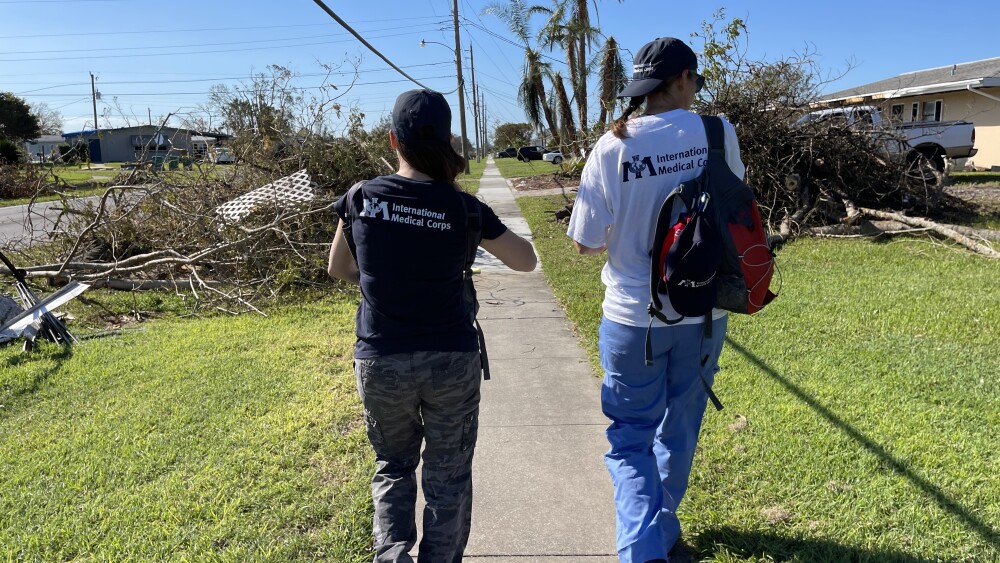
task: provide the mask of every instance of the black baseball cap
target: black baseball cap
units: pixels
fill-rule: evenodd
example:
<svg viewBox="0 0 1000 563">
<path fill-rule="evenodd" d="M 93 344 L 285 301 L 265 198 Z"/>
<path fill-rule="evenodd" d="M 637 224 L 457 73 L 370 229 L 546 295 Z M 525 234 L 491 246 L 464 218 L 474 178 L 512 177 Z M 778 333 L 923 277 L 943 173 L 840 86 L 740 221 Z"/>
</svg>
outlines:
<svg viewBox="0 0 1000 563">
<path fill-rule="evenodd" d="M 658 87 L 665 79 L 678 75 L 685 69 L 697 70 L 697 57 L 691 48 L 681 40 L 670 37 L 656 39 L 640 48 L 633 60 L 633 75 L 632 80 L 618 96 L 619 98 L 644 96 Z"/>
<path fill-rule="evenodd" d="M 451 139 L 451 130 L 452 116 L 450 107 L 442 94 L 433 91 L 419 89 L 405 92 L 398 97 L 393 108 L 391 119 L 391 127 L 397 138 L 405 142 L 431 141 L 449 144 Z"/>
</svg>

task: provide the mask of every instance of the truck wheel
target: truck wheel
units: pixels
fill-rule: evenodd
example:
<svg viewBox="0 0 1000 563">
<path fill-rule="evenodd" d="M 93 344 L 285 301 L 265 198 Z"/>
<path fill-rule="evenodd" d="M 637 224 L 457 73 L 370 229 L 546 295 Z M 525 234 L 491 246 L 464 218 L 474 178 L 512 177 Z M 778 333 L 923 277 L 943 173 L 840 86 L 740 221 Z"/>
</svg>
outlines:
<svg viewBox="0 0 1000 563">
<path fill-rule="evenodd" d="M 906 181 L 912 185 L 935 188 L 943 186 L 943 158 L 939 169 L 937 160 L 941 156 L 929 157 L 921 153 L 917 153 L 908 160 L 907 168 L 904 174 Z"/>
</svg>

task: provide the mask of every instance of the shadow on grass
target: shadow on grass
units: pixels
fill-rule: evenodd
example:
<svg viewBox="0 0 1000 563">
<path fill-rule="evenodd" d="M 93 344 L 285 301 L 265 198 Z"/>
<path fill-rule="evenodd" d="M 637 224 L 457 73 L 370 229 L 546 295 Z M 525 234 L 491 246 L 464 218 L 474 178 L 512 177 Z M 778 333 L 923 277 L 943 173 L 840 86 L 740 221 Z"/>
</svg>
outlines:
<svg viewBox="0 0 1000 563">
<path fill-rule="evenodd" d="M 25 353 L 7 358 L 5 367 L 15 369 L 31 362 L 42 361 L 48 361 L 53 362 L 51 366 L 36 373 L 32 377 L 17 381 L 7 381 L 0 389 L 7 392 L 0 392 L 0 403 L 4 404 L 0 414 L 0 419 L 6 418 L 12 415 L 16 408 L 21 406 L 21 399 L 33 395 L 38 392 L 51 375 L 59 371 L 63 362 L 72 357 L 72 349 L 68 346 L 58 346 L 50 349 L 46 352 L 44 357 L 35 356 L 39 352 Z"/>
<path fill-rule="evenodd" d="M 746 559 L 759 559 L 767 561 L 785 561 L 789 560 L 823 562 L 922 563 L 930 563 L 936 559 L 918 557 L 898 551 L 882 550 L 878 551 L 840 545 L 830 541 L 812 539 L 792 538 L 772 533 L 748 531 L 729 527 L 722 527 L 703 530 L 694 541 L 692 547 L 703 556 L 718 552 L 723 546 L 734 556 Z"/>
<path fill-rule="evenodd" d="M 905 478 L 931 498 L 942 508 L 958 518 L 987 542 L 995 548 L 1000 548 L 1000 533 L 985 522 L 976 517 L 971 511 L 948 496 L 939 488 L 908 468 L 905 463 L 895 457 L 883 447 L 861 433 L 829 409 L 819 403 L 811 396 L 777 372 L 763 361 L 738 343 L 727 337 L 726 342 L 736 351 L 784 387 L 797 398 L 805 403 L 820 415 L 860 444 L 894 472 Z M 881 561 L 879 558 L 872 561 Z"/>
</svg>

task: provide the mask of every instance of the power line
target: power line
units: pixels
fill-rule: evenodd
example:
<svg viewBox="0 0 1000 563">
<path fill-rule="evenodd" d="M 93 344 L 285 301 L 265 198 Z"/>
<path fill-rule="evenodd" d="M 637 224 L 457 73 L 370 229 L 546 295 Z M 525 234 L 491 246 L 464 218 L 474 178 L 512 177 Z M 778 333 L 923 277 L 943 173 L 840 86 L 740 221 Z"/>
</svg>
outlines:
<svg viewBox="0 0 1000 563">
<path fill-rule="evenodd" d="M 212 91 L 206 92 L 153 92 L 127 93 L 102 93 L 102 98 L 111 97 L 162 96 L 210 95 Z M 276 92 L 293 92 L 328 88 L 330 85 L 278 88 L 268 89 Z M 368 82 L 356 82 L 351 85 L 355 86 L 360 86 L 386 84 L 402 82 L 406 82 L 407 80 L 398 79 L 396 80 L 391 80 Z M 253 93 L 256 91 L 249 89 L 238 89 L 234 88 L 229 91 L 235 93 Z M 60 97 L 66 97 L 66 94 L 38 94 L 33 97 L 43 97 L 47 96 Z M 424 80 L 431 80 L 449 78 L 453 77 L 449 75 L 443 75 L 441 76 L 428 77 Z M 411 78 L 407 77 L 411 81 L 416 81 Z"/>
<path fill-rule="evenodd" d="M 411 77 L 382 54 L 369 43 L 344 21 L 338 16 L 321 0 L 314 0 L 314 2 L 343 27 L 349 31 L 353 35 L 365 46 L 390 66 L 398 71 L 402 75 L 422 88 L 431 90 Z"/>
<path fill-rule="evenodd" d="M 103 35 L 121 35 L 140 34 L 144 35 L 155 34 L 166 34 L 195 32 L 240 31 L 266 29 L 270 30 L 276 29 L 329 26 L 329 23 L 314 23 L 310 24 L 297 24 L 241 27 L 202 28 L 180 29 L 143 30 L 133 30 L 102 32 L 43 34 L 17 35 L 0 36 L 0 39 L 34 38 L 49 37 L 65 37 L 84 36 L 89 37 Z M 412 21 L 426 19 L 440 20 L 439 16 L 422 16 L 406 18 L 394 19 L 363 20 L 356 23 L 384 23 L 394 21 Z"/>
<path fill-rule="evenodd" d="M 134 47 L 140 49 L 163 49 L 209 47 L 215 46 L 238 45 L 275 42 L 341 37 L 345 34 L 328 34 L 304 36 L 238 41 L 232 41 L 212 43 L 204 43 L 169 45 L 155 45 Z M 78 49 L 58 49 L 56 50 L 21 51 L 5 51 L 4 54 L 9 55 L 17 54 L 26 55 L 78 52 Z M 394 31 L 402 29 L 425 28 L 426 24 L 417 24 L 419 25 L 399 26 L 369 30 L 371 32 Z M 110 51 L 120 51 L 122 47 L 97 48 L 88 47 L 87 52 Z"/>
<path fill-rule="evenodd" d="M 0 0 L 0 4 L 24 4 L 55 3 L 85 3 L 108 2 L 125 2 L 130 0 Z"/>
<path fill-rule="evenodd" d="M 467 24 L 472 26 L 496 38 L 509 44 L 523 49 L 529 47 L 524 44 L 516 42 L 493 31 L 482 25 L 480 25 L 465 17 L 463 17 Z M 540 56 L 561 64 L 566 65 L 566 61 L 561 60 L 544 54 L 539 51 L 536 51 Z"/>
<path fill-rule="evenodd" d="M 100 81 L 101 85 L 168 84 L 207 82 L 217 82 L 235 80 L 252 80 L 256 76 L 248 76 L 220 77 L 193 79 L 163 80 L 119 81 Z M 324 72 L 296 74 L 294 78 L 329 76 L 344 76 L 356 74 L 358 71 L 334 71 L 330 72 Z M 56 88 L 84 86 L 90 82 L 78 82 L 49 86 L 15 93 L 17 96 Z M 433 67 L 453 64 L 449 61 L 428 63 L 410 65 L 404 65 L 403 68 L 410 68 Z M 369 73 L 390 71 L 393 69 L 372 69 L 364 72 Z"/>
<path fill-rule="evenodd" d="M 50 61 L 103 59 L 152 57 L 220 53 L 253 51 L 290 48 L 307 46 L 328 45 L 351 41 L 348 39 L 332 41 L 317 42 L 259 47 L 253 47 L 237 49 L 225 49 L 196 51 L 130 54 L 112 55 L 56 57 L 38 58 L 0 59 L 0 62 Z M 395 37 L 409 35 L 415 35 L 419 32 L 410 32 L 406 33 L 389 34 L 378 36 L 378 38 Z"/>
</svg>

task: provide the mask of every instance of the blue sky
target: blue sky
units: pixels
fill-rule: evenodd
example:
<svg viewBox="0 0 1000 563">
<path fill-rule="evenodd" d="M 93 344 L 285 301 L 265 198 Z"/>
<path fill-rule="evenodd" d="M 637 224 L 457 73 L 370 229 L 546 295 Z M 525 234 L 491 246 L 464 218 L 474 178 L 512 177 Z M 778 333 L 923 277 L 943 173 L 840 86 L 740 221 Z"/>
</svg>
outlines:
<svg viewBox="0 0 1000 563">
<path fill-rule="evenodd" d="M 141 0 L 0 0 L 0 91 L 11 91 L 34 103 L 43 101 L 63 114 L 66 132 L 92 126 L 89 72 L 97 77 L 99 121 L 102 127 L 157 118 L 170 112 L 192 112 L 205 102 L 211 84 L 236 84 L 273 63 L 304 74 L 295 84 L 314 92 L 322 81 L 320 62 L 350 71 L 344 60 L 360 59 L 358 82 L 338 101 L 362 109 L 370 122 L 388 113 L 397 94 L 414 86 L 361 46 L 310 0 L 175 0 L 166 3 Z M 723 3 L 676 2 L 665 0 L 597 0 L 599 26 L 633 52 L 657 35 L 687 39 L 716 9 L 725 7 L 728 17 L 744 17 L 749 27 L 749 57 L 771 61 L 809 48 L 825 71 L 836 77 L 853 61 L 854 67 L 847 75 L 823 88 L 830 92 L 907 72 L 1000 56 L 996 27 L 1000 17 L 1000 2 L 979 0 L 958 6 L 920 0 L 869 2 L 846 0 L 827 8 L 818 2 L 742 1 Z M 455 89 L 453 52 L 433 42 L 420 49 L 420 39 L 454 45 L 450 0 L 330 0 L 326 3 L 396 64 L 428 86 L 448 93 Z M 470 42 L 475 52 L 476 79 L 485 93 L 489 125 L 525 121 L 515 99 L 523 52 L 497 18 L 480 14 L 488 0 L 459 0 L 467 83 Z M 343 93 L 352 73 L 332 77 Z M 456 93 L 448 96 L 455 111 L 454 132 L 459 132 Z"/>
</svg>

